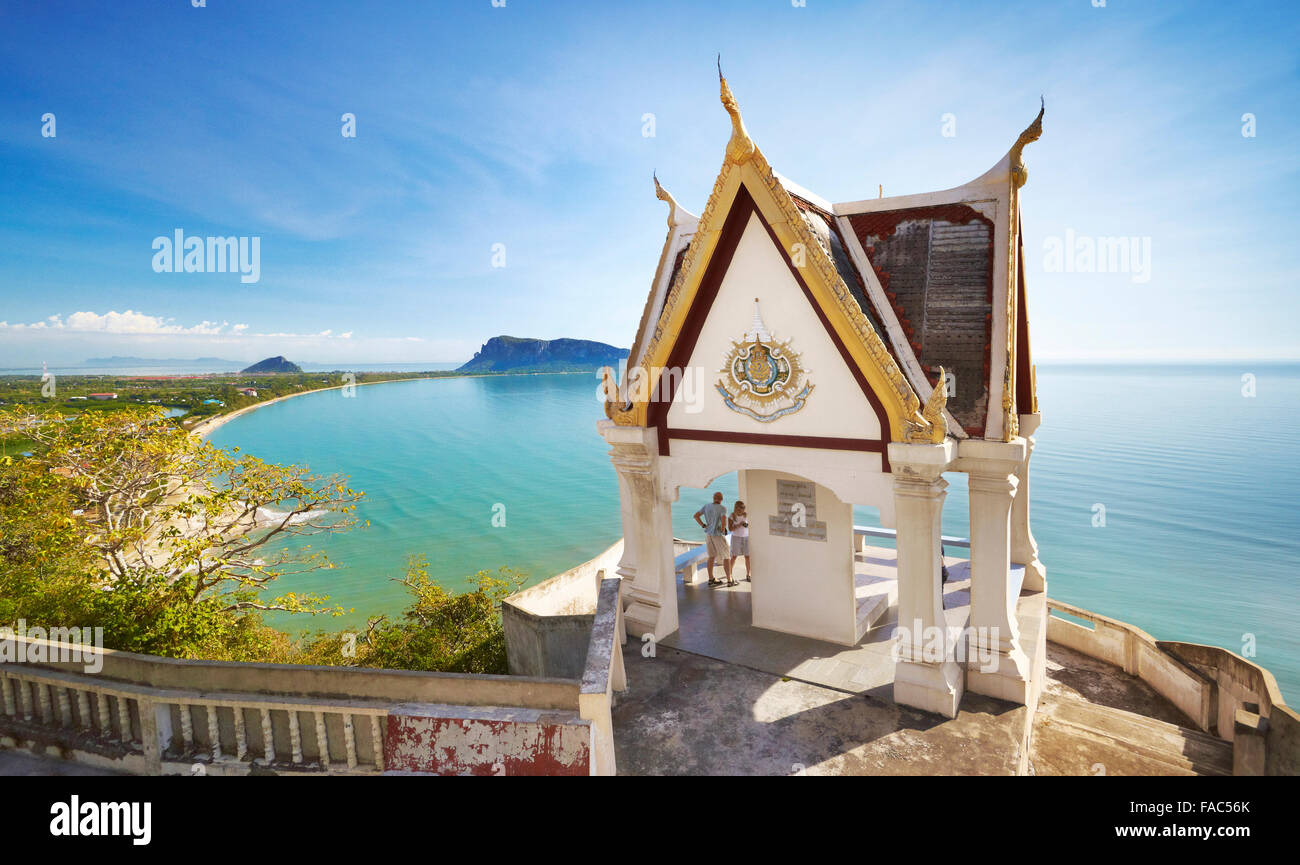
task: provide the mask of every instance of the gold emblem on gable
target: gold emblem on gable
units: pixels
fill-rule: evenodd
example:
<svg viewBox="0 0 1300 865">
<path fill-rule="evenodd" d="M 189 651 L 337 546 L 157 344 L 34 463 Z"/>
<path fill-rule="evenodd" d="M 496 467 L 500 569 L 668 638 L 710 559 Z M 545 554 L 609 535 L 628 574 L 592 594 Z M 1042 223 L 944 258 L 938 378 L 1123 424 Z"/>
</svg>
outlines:
<svg viewBox="0 0 1300 865">
<path fill-rule="evenodd" d="M 809 382 L 799 354 L 792 348 L 789 340 L 779 341 L 767 330 L 761 318 L 756 298 L 752 330 L 733 343 L 720 371 L 723 375 L 714 386 L 729 409 L 765 424 L 803 409 L 814 386 Z"/>
</svg>

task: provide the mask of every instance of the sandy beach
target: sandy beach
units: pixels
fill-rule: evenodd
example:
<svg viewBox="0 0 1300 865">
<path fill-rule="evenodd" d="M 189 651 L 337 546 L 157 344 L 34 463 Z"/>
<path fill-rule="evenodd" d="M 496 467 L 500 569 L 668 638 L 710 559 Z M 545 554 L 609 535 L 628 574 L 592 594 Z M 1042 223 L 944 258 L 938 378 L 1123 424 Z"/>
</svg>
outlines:
<svg viewBox="0 0 1300 865">
<path fill-rule="evenodd" d="M 410 381 L 429 380 L 425 378 L 410 378 L 363 382 L 357 382 L 353 384 L 344 384 L 306 390 L 268 400 L 227 413 L 220 414 L 196 424 L 190 429 L 190 433 L 202 439 L 215 430 L 232 420 L 243 415 L 273 404 L 308 394 L 340 389 L 346 387 L 358 387 L 377 384 Z"/>
<path fill-rule="evenodd" d="M 322 388 L 316 388 L 267 400 L 235 411 L 215 416 L 195 425 L 189 432 L 201 439 L 231 420 L 268 405 L 312 393 L 339 389 L 351 385 L 336 385 Z M 141 544 L 133 558 L 165 561 L 167 557 L 156 536 Z M 226 537 L 234 537 L 267 525 L 261 514 L 257 514 L 245 524 L 232 524 Z M 169 525 L 180 529 L 183 536 L 191 537 L 204 525 L 201 520 L 192 521 L 176 520 Z M 423 380 L 416 378 L 366 382 L 357 382 L 354 386 L 402 381 Z M 187 495 L 200 492 L 197 488 L 173 493 L 174 500 L 179 500 Z M 236 512 L 242 508 L 242 504 L 233 504 L 230 511 Z"/>
</svg>

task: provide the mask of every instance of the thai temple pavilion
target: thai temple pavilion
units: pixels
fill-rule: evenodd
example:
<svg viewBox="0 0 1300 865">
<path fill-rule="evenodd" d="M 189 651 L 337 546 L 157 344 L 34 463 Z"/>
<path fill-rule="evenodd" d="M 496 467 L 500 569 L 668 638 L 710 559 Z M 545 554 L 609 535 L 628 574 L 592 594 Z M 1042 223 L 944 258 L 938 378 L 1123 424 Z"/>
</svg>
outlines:
<svg viewBox="0 0 1300 865">
<path fill-rule="evenodd" d="M 720 95 L 733 127 L 720 173 L 701 216 L 692 215 L 655 182 L 669 209 L 667 236 L 624 375 L 606 378 L 606 416 L 598 425 L 618 474 L 625 545 L 621 563 L 628 637 L 663 639 L 679 629 L 671 506 L 682 487 L 699 489 L 734 471 L 750 516 L 749 544 L 756 564 L 752 587 L 752 626 L 853 646 L 882 617 L 857 563 L 852 507 L 877 508 L 882 524 L 897 530 L 895 702 L 954 717 L 966 690 L 1029 705 L 1036 702 L 1045 664 L 1046 582 L 1029 523 L 1028 468 L 1039 417 L 1030 351 L 1019 199 L 1027 176 L 1021 150 L 1041 134 L 1042 112 L 991 170 L 966 185 L 940 192 L 833 203 L 777 175 L 749 135 L 725 77 Z M 947 471 L 969 475 L 970 543 L 968 616 L 944 609 L 940 530 Z"/>
</svg>

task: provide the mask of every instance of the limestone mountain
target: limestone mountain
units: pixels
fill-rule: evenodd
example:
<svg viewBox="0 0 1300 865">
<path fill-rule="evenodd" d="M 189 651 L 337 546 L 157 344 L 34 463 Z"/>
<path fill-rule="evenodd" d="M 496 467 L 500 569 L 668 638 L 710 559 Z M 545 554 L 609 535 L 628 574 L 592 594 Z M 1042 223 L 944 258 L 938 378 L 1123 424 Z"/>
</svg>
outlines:
<svg viewBox="0 0 1300 865">
<path fill-rule="evenodd" d="M 460 367 L 459 372 L 573 372 L 595 370 L 606 365 L 617 367 L 620 360 L 628 356 L 629 350 L 594 341 L 564 338 L 551 340 L 512 337 L 503 335 L 489 339 L 470 361 Z"/>
</svg>

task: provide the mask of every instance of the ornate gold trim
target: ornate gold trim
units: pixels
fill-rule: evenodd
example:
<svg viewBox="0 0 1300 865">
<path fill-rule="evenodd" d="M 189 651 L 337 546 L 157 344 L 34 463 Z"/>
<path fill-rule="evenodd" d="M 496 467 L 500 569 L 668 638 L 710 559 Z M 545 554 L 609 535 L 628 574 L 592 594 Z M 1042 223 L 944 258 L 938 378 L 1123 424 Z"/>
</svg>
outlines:
<svg viewBox="0 0 1300 865">
<path fill-rule="evenodd" d="M 898 440 L 904 433 L 904 421 L 926 427 L 930 425 L 920 415 L 920 401 L 890 352 L 864 314 L 836 269 L 828 251 L 807 224 L 797 206 L 760 151 L 756 151 L 752 160 L 787 225 L 795 235 L 796 241 L 807 251 L 806 262 L 815 272 L 823 284 L 829 287 L 838 309 L 847 321 L 859 344 L 866 349 L 877 370 L 882 373 L 898 403 L 897 429 L 891 430 L 891 439 Z"/>
<path fill-rule="evenodd" d="M 677 218 L 678 204 L 672 196 L 662 186 L 657 179 L 657 174 L 652 174 L 657 198 L 662 201 L 666 202 L 669 206 L 669 213 L 667 219 L 667 224 L 670 229 L 674 228 L 678 225 Z"/>
<path fill-rule="evenodd" d="M 606 366 L 601 368 L 601 391 L 604 398 L 604 410 L 606 417 L 618 423 L 616 415 L 626 411 L 626 404 L 621 402 L 617 399 L 619 394 L 618 383 L 614 377 L 612 367 Z"/>
<path fill-rule="evenodd" d="M 792 198 L 745 130 L 737 103 L 724 77 L 720 75 L 722 104 L 731 117 L 733 129 L 723 164 L 678 273 L 668 293 L 651 338 L 638 364 L 648 386 L 646 394 L 654 394 L 660 369 L 678 336 L 703 274 L 703 266 L 715 249 L 725 212 L 746 175 L 757 182 L 751 192 L 766 190 L 768 203 L 775 208 L 777 218 L 765 217 L 776 232 L 784 228 L 789 236 L 778 238 L 787 246 L 786 255 L 798 243 L 806 252 L 803 272 L 814 276 L 810 287 L 855 357 L 855 361 L 881 399 L 890 422 L 889 439 L 895 441 L 911 440 L 942 441 L 947 426 L 922 416 L 920 401 L 879 334 L 875 331 L 835 268 L 829 252 L 810 229 Z M 648 413 L 648 400 L 636 400 L 629 408 L 608 415 L 619 425 L 646 425 Z M 865 352 L 865 358 L 854 351 L 855 347 Z M 756 197 L 760 212 L 764 209 Z"/>
<path fill-rule="evenodd" d="M 1013 189 L 1018 189 L 1024 186 L 1027 179 L 1027 170 L 1023 162 L 1022 156 L 1023 150 L 1026 145 L 1039 139 L 1042 134 L 1042 121 L 1045 111 L 1045 99 L 1040 96 L 1040 111 L 1035 119 L 1021 134 L 1011 149 L 1010 153 L 1011 173 Z"/>
<path fill-rule="evenodd" d="M 1036 414 L 1039 413 L 1039 406 L 1037 397 L 1036 378 L 1036 365 L 1031 363 L 1030 368 L 1031 392 L 1032 404 L 1030 413 Z"/>
<path fill-rule="evenodd" d="M 722 72 L 719 55 L 718 66 L 721 102 L 731 119 L 733 130 L 726 151 L 727 161 L 736 164 L 741 164 L 757 152 L 757 147 L 747 133 L 740 112 L 738 104 Z"/>
<path fill-rule="evenodd" d="M 942 366 L 939 369 L 939 379 L 921 411 L 921 415 L 928 425 L 909 423 L 903 440 L 909 443 L 942 443 L 947 431 L 944 415 L 947 397 L 946 372 Z"/>
<path fill-rule="evenodd" d="M 1003 418 L 1003 441 L 1009 441 L 1019 433 L 1019 415 L 1015 401 L 1016 374 L 1015 370 L 1018 325 L 1017 304 L 1020 264 L 1020 243 L 1019 189 L 1026 183 L 1028 174 L 1023 161 L 1023 150 L 1026 145 L 1039 139 L 1043 131 L 1042 122 L 1045 112 L 1045 100 L 1040 96 L 1040 110 L 1035 119 L 1020 135 L 1010 151 L 1011 177 L 1008 220 L 1007 293 L 1006 315 L 1007 327 L 1007 347 L 1002 404 Z"/>
</svg>

